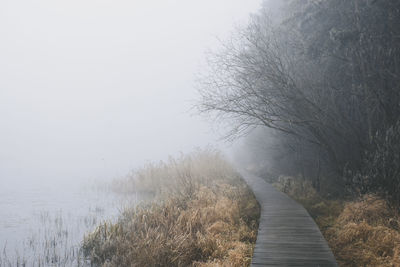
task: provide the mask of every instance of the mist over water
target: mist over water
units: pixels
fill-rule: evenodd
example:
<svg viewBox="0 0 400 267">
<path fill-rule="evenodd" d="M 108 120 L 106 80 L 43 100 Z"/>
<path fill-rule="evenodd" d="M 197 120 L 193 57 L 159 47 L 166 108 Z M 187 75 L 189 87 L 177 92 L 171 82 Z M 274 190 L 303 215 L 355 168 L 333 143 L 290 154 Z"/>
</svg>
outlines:
<svg viewBox="0 0 400 267">
<path fill-rule="evenodd" d="M 70 1 L 49 1 L 5 0 L 0 3 L 0 216 L 0 248 L 11 255 L 33 255 L 33 248 L 25 245 L 34 236 L 40 243 L 47 226 L 53 234 L 62 228 L 78 227 L 69 230 L 68 245 L 76 248 L 84 233 L 91 230 L 101 220 L 115 218 L 125 200 L 119 196 L 89 189 L 83 185 L 92 185 L 95 180 L 109 180 L 123 175 L 147 162 L 167 159 L 168 155 L 174 155 L 209 145 L 223 149 L 224 145 L 217 142 L 218 136 L 202 118 L 193 115 L 192 107 L 197 95 L 194 86 L 194 76 L 203 62 L 205 50 L 218 44 L 216 37 L 223 38 L 228 36 L 234 25 L 247 21 L 249 13 L 257 10 L 262 1 L 210 1 L 165 0 L 115 1 L 102 0 Z M 85 218 L 92 219 L 95 223 L 85 223 Z M 58 224 L 63 219 L 64 227 Z"/>
<path fill-rule="evenodd" d="M 26 186 L 16 187 L 1 183 L 0 192 L 1 197 L 0 206 L 0 245 L 1 249 L 0 260 L 0 266 L 16 266 L 24 263 L 28 266 L 72 266 L 83 265 L 84 261 L 80 248 L 84 235 L 92 231 L 103 221 L 115 221 L 121 209 L 128 204 L 132 204 L 139 200 L 134 196 L 118 195 L 108 191 L 100 191 L 88 186 L 82 187 L 82 184 L 70 185 L 49 182 L 43 185 L 37 184 L 30 184 Z"/>
<path fill-rule="evenodd" d="M 193 78 L 202 62 L 205 50 L 217 44 L 216 37 L 226 36 L 236 22 L 245 21 L 249 13 L 258 7 L 259 1 L 171 1 L 45 1 L 10 1 L 1 2 L 0 10 L 0 122 L 2 129 L 0 144 L 0 176 L 21 179 L 83 179 L 101 176 L 106 177 L 123 174 L 147 161 L 163 159 L 169 155 L 210 144 L 216 145 L 216 136 L 202 119 L 191 114 L 190 110 L 196 97 Z"/>
</svg>

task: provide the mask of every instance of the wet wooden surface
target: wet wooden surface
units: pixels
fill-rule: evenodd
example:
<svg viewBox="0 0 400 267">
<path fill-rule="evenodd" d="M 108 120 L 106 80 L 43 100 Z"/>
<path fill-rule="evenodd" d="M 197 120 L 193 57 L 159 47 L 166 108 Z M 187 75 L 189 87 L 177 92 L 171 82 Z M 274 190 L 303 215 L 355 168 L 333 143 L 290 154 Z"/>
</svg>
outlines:
<svg viewBox="0 0 400 267">
<path fill-rule="evenodd" d="M 334 257 L 326 241 L 322 235 L 318 227 L 303 206 L 299 204 L 283 193 L 278 191 L 270 184 L 260 178 L 242 170 L 240 172 L 253 191 L 261 207 L 261 216 L 257 239 L 251 266 L 334 266 L 338 266 Z"/>
</svg>

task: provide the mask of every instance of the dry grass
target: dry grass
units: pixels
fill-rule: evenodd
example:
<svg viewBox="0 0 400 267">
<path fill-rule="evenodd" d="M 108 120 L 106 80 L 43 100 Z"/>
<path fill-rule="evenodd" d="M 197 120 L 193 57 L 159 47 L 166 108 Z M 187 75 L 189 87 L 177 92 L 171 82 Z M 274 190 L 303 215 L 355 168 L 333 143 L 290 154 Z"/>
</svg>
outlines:
<svg viewBox="0 0 400 267">
<path fill-rule="evenodd" d="M 400 236 L 399 225 L 400 219 L 391 208 L 389 208 L 386 201 L 376 196 L 366 195 L 361 199 L 346 204 L 343 211 L 337 219 L 335 225 L 331 228 L 325 231 L 325 235 L 337 258 L 342 266 L 400 266 Z"/>
<path fill-rule="evenodd" d="M 211 151 L 199 151 L 188 156 L 183 156 L 177 160 L 171 159 L 167 162 L 149 166 L 132 174 L 123 181 L 113 185 L 119 191 L 143 191 L 150 192 L 156 196 L 157 201 L 127 210 L 122 215 L 117 224 L 103 224 L 85 238 L 83 247 L 86 254 L 95 264 L 103 266 L 249 266 L 254 244 L 256 239 L 259 210 L 258 204 L 246 185 L 232 168 L 222 158 L 218 153 Z"/>
<path fill-rule="evenodd" d="M 337 200 L 327 200 L 320 196 L 311 186 L 308 182 L 303 181 L 287 177 L 282 177 L 276 187 L 283 191 L 302 204 L 309 212 L 319 226 L 330 246 L 340 266 L 400 266 L 400 218 L 397 212 L 388 206 L 387 202 L 381 198 L 371 195 L 366 195 L 359 199 L 351 201 Z"/>
</svg>

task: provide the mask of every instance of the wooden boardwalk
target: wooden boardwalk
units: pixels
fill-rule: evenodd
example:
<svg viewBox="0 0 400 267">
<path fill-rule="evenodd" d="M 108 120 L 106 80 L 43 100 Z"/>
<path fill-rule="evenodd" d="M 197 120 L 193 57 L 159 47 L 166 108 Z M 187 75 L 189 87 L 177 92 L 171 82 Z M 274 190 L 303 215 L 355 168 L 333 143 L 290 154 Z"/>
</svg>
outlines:
<svg viewBox="0 0 400 267">
<path fill-rule="evenodd" d="M 252 189 L 261 207 L 261 216 L 257 239 L 251 266 L 334 266 L 338 266 L 334 257 L 326 241 L 322 235 L 318 227 L 303 206 L 297 203 L 285 194 L 278 191 L 271 185 L 262 179 L 244 171 L 240 171 L 243 177 Z"/>
</svg>

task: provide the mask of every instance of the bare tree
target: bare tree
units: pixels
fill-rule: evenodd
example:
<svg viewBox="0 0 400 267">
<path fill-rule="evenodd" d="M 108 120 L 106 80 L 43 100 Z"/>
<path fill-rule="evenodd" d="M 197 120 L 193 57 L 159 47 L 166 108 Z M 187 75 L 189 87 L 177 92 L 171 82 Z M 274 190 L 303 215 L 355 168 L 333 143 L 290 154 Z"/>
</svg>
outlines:
<svg viewBox="0 0 400 267">
<path fill-rule="evenodd" d="M 394 27 L 400 23 L 400 5 L 398 1 L 338 0 L 305 1 L 290 0 L 284 6 L 284 13 L 288 15 L 279 22 L 270 19 L 265 9 L 253 16 L 248 26 L 239 30 L 229 41 L 223 43 L 221 51 L 211 54 L 208 59 L 210 70 L 201 80 L 201 100 L 198 109 L 204 113 L 212 113 L 218 119 L 231 122 L 232 126 L 227 135 L 229 139 L 248 132 L 255 127 L 263 126 L 273 129 L 281 133 L 282 144 L 310 161 L 315 160 L 318 174 L 322 164 L 335 172 L 340 179 L 343 169 L 362 170 L 365 166 L 364 156 L 366 151 L 373 149 L 377 132 L 385 135 L 386 130 L 395 125 L 400 115 L 400 65 L 399 27 Z"/>
</svg>

